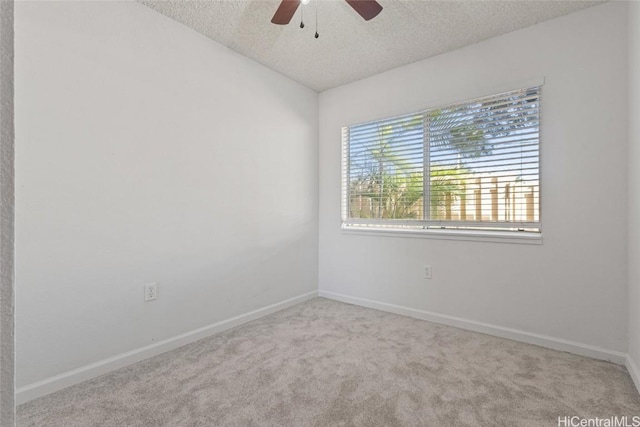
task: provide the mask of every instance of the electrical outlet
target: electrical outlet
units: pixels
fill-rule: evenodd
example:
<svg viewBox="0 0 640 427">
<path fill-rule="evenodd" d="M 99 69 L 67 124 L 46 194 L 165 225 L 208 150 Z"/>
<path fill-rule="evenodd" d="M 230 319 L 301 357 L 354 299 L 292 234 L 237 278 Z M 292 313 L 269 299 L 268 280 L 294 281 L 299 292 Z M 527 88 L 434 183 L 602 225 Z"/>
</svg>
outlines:
<svg viewBox="0 0 640 427">
<path fill-rule="evenodd" d="M 145 296 L 144 298 L 145 302 L 156 300 L 158 295 L 157 290 L 157 283 L 149 283 L 144 286 Z"/>
<path fill-rule="evenodd" d="M 432 279 L 432 267 L 429 265 L 424 265 L 424 278 L 428 279 Z"/>
</svg>

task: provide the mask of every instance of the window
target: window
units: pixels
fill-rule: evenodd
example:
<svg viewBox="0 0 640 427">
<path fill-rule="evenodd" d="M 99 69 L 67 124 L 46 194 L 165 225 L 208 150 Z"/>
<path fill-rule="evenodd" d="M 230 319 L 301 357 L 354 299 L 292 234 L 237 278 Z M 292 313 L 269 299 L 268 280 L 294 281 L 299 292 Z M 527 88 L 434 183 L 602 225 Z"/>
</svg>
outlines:
<svg viewBox="0 0 640 427">
<path fill-rule="evenodd" d="M 533 87 L 373 122 L 344 127 L 342 131 L 343 148 L 342 217 L 343 229 L 405 229 L 424 230 L 435 229 L 505 231 L 540 233 L 539 119 L 540 87 Z"/>
</svg>

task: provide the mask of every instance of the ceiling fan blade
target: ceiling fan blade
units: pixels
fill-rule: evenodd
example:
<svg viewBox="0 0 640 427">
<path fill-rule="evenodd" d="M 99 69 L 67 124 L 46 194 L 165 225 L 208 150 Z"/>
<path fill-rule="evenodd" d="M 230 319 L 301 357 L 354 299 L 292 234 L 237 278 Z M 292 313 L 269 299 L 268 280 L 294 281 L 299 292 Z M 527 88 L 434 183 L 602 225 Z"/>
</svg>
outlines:
<svg viewBox="0 0 640 427">
<path fill-rule="evenodd" d="M 299 5 L 300 0 L 282 0 L 271 21 L 273 24 L 284 25 L 288 24 L 292 18 L 296 11 Z"/>
<path fill-rule="evenodd" d="M 345 0 L 351 7 L 367 21 L 377 16 L 381 12 L 383 8 L 377 1 L 373 0 Z"/>
</svg>

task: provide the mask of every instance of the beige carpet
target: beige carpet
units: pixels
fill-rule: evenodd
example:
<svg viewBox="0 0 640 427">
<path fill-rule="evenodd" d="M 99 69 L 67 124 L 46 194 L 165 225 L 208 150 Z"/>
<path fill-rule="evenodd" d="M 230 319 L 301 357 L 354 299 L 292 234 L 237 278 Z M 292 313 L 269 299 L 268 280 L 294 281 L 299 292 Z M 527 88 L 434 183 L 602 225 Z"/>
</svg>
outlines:
<svg viewBox="0 0 640 427">
<path fill-rule="evenodd" d="M 625 368 L 618 365 L 373 310 L 318 298 L 259 320 L 28 403 L 18 407 L 18 426 L 431 426 L 558 426 L 558 416 L 579 416 L 585 418 L 640 415 L 640 398 Z"/>
</svg>

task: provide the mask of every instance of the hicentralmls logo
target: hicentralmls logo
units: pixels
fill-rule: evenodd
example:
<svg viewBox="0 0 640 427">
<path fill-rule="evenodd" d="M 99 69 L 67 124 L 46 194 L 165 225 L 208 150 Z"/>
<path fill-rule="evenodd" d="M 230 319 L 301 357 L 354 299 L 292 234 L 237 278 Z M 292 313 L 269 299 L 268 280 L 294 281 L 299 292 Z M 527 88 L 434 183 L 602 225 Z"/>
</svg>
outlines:
<svg viewBox="0 0 640 427">
<path fill-rule="evenodd" d="M 584 418 L 577 416 L 562 416 L 558 418 L 558 427 L 640 427 L 640 416 L 613 416 L 605 418 Z"/>
</svg>

